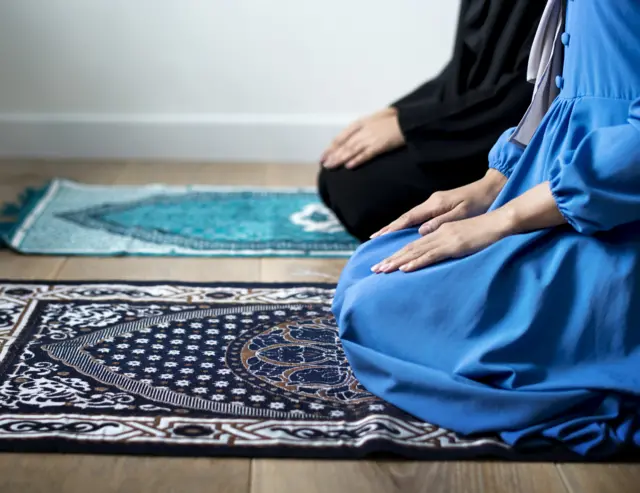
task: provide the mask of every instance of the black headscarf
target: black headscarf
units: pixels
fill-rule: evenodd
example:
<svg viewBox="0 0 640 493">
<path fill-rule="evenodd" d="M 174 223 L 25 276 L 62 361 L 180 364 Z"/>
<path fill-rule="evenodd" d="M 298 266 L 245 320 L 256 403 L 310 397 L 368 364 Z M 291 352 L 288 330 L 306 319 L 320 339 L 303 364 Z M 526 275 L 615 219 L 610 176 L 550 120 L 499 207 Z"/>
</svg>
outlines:
<svg viewBox="0 0 640 493">
<path fill-rule="evenodd" d="M 392 105 L 398 110 L 399 122 L 408 146 L 414 150 L 418 159 L 425 163 L 458 160 L 488 152 L 503 131 L 517 124 L 525 112 L 531 100 L 533 86 L 526 81 L 527 62 L 536 29 L 545 5 L 543 0 L 462 0 L 453 57 L 438 77 L 428 82 Z"/>
</svg>

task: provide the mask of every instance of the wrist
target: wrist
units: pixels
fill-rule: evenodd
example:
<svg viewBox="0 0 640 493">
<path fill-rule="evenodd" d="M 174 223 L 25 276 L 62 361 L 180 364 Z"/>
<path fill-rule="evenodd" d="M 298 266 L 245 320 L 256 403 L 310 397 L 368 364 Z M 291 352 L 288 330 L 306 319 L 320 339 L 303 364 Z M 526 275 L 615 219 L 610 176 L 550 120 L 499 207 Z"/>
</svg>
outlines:
<svg viewBox="0 0 640 493">
<path fill-rule="evenodd" d="M 519 223 L 518 218 L 513 207 L 507 204 L 490 212 L 492 222 L 495 226 L 497 235 L 501 238 L 517 234 L 519 231 Z"/>
<path fill-rule="evenodd" d="M 486 182 L 497 188 L 502 189 L 509 179 L 503 174 L 495 169 L 489 168 L 485 174 L 483 178 Z"/>
<path fill-rule="evenodd" d="M 491 204 L 501 192 L 507 182 L 507 178 L 501 172 L 491 169 L 477 182 L 481 189 L 483 194 Z"/>
<path fill-rule="evenodd" d="M 386 116 L 396 116 L 398 115 L 398 111 L 396 107 L 392 106 L 385 108 L 382 113 Z"/>
</svg>

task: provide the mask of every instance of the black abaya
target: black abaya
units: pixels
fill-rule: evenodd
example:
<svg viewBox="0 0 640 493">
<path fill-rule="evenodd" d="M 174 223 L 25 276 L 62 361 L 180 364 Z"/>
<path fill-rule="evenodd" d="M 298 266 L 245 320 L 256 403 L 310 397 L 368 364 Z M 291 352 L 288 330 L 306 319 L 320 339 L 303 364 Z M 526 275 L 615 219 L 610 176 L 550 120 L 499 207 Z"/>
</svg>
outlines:
<svg viewBox="0 0 640 493">
<path fill-rule="evenodd" d="M 376 231 L 411 208 L 427 199 L 435 191 L 458 187 L 482 177 L 486 171 L 488 152 L 504 130 L 517 124 L 527 109 L 531 100 L 533 86 L 526 81 L 527 61 L 533 38 L 546 2 L 525 0 L 462 0 L 453 57 L 440 75 L 394 103 L 407 146 L 381 155 L 353 170 L 341 168 L 334 170 L 322 169 L 319 175 L 319 189 L 323 199 L 353 235 L 363 241 Z"/>
</svg>

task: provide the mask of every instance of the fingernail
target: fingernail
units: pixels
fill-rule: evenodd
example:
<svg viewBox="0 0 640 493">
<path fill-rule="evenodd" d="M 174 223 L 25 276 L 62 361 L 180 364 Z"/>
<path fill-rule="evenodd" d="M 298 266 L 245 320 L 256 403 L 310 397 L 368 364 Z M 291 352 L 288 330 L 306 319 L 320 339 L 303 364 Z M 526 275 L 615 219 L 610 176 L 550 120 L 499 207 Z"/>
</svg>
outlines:
<svg viewBox="0 0 640 493">
<path fill-rule="evenodd" d="M 377 237 L 381 234 L 378 232 L 375 233 L 370 236 L 370 239 L 378 238 Z"/>
<path fill-rule="evenodd" d="M 377 273 L 380 266 L 380 264 L 375 264 L 375 265 L 371 267 L 371 271 L 375 273 Z"/>
<path fill-rule="evenodd" d="M 410 264 L 406 264 L 400 267 L 399 270 L 405 272 L 411 269 L 412 265 L 409 263 Z"/>
</svg>

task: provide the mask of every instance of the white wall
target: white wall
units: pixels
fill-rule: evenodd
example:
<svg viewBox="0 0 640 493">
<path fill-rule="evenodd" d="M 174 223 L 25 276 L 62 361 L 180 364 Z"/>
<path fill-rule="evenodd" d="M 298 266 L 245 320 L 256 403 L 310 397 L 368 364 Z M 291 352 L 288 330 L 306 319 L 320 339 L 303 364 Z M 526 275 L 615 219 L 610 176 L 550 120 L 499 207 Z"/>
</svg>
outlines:
<svg viewBox="0 0 640 493">
<path fill-rule="evenodd" d="M 142 157 L 282 161 L 312 161 L 328 139 L 354 116 L 377 109 L 439 71 L 450 55 L 459 2 L 433 0 L 2 0 L 0 7 L 0 155 Z"/>
</svg>

